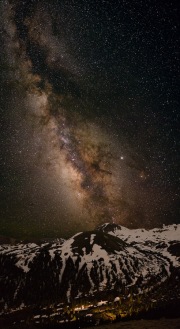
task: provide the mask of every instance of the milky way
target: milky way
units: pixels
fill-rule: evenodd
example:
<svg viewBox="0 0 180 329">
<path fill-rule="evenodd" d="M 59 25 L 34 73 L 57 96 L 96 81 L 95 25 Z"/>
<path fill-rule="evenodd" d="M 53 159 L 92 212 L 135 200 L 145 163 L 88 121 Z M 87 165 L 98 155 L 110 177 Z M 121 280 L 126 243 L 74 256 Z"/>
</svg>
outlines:
<svg viewBox="0 0 180 329">
<path fill-rule="evenodd" d="M 160 102 L 152 89 L 147 93 L 143 84 L 148 83 L 150 87 L 156 78 L 150 64 L 144 64 L 145 58 L 141 53 L 143 73 L 134 60 L 128 68 L 128 58 L 124 59 L 123 50 L 130 46 L 133 38 L 136 52 L 140 44 L 146 41 L 148 47 L 149 37 L 144 40 L 146 32 L 124 31 L 122 24 L 120 44 L 113 33 L 115 28 L 119 27 L 120 21 L 116 22 L 118 18 L 108 6 L 108 1 L 95 8 L 84 1 L 83 5 L 67 4 L 54 1 L 50 5 L 45 1 L 2 1 L 1 31 L 3 48 L 2 61 L 2 81 L 6 92 L 2 93 L 3 106 L 2 161 L 2 180 L 1 189 L 4 197 L 1 202 L 2 216 L 2 234 L 29 236 L 34 235 L 68 235 L 78 230 L 92 229 L 103 222 L 113 222 L 130 227 L 151 227 L 170 222 L 177 222 L 177 209 L 178 195 L 176 183 L 177 173 L 177 137 L 174 132 L 176 128 L 176 106 L 171 104 L 173 114 L 169 121 L 165 122 L 169 114 L 165 108 L 163 117 L 156 107 L 157 101 L 159 107 L 168 99 L 166 94 Z M 117 10 L 125 16 L 129 5 Z M 105 19 L 101 17 L 104 9 L 106 20 L 112 21 L 105 27 Z M 142 41 L 136 46 L 137 39 L 142 37 Z M 121 62 L 116 60 L 116 56 L 122 56 Z M 160 74 L 158 89 L 162 83 Z M 137 17 L 142 11 L 136 11 Z M 168 85 L 167 90 L 174 89 Z M 165 138 L 169 141 L 166 146 Z M 161 120 L 164 126 L 162 130 Z"/>
</svg>

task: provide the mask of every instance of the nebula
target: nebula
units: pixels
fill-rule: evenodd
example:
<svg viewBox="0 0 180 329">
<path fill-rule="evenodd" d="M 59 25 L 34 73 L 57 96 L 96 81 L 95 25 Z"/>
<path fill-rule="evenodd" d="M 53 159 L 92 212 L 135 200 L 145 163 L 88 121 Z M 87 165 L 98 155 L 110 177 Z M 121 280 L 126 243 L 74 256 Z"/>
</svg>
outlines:
<svg viewBox="0 0 180 329">
<path fill-rule="evenodd" d="M 2 204 L 3 214 L 4 231 L 8 230 L 16 217 L 18 226 L 23 228 L 23 234 L 35 234 L 30 230 L 31 225 L 47 235 L 51 229 L 59 234 L 69 234 L 80 229 L 91 229 L 105 222 L 113 222 L 131 227 L 137 227 L 141 225 L 146 227 L 153 226 L 155 221 L 163 222 L 159 216 L 166 213 L 169 206 L 167 199 L 169 193 L 166 189 L 162 192 L 162 183 L 154 183 L 154 179 L 159 182 L 165 179 L 162 175 L 162 167 L 153 162 L 153 157 L 149 158 L 145 151 L 138 150 L 140 144 L 136 137 L 132 139 L 133 121 L 127 121 L 124 128 L 122 123 L 127 114 L 122 96 L 120 108 L 122 115 L 117 114 L 116 109 L 117 104 L 112 102 L 108 94 L 102 97 L 108 87 L 104 79 L 105 73 L 98 77 L 96 73 L 90 70 L 91 64 L 86 55 L 81 55 L 81 49 L 74 37 L 77 26 L 77 13 L 74 7 L 68 7 L 70 20 L 67 21 L 66 6 L 56 10 L 57 3 L 49 4 L 45 1 L 30 2 L 14 1 L 2 1 L 1 7 L 2 11 L 1 25 L 3 50 L 2 58 L 5 75 L 3 80 L 10 94 L 4 96 L 4 107 L 8 108 L 9 117 L 5 120 L 13 122 L 6 131 L 7 148 L 3 152 L 7 157 L 10 169 L 11 193 L 7 194 L 8 189 L 4 188 L 7 195 L 7 202 Z M 143 146 L 146 142 L 145 132 L 141 140 Z M 12 198 L 12 204 L 11 211 L 7 206 Z M 8 172 L 8 167 L 5 163 L 3 171 Z M 158 171 L 161 171 L 161 177 L 158 181 Z M 112 95 L 116 92 L 113 86 Z M 141 113 L 137 113 L 139 117 L 141 121 Z M 13 179 L 15 171 L 17 179 Z"/>
</svg>

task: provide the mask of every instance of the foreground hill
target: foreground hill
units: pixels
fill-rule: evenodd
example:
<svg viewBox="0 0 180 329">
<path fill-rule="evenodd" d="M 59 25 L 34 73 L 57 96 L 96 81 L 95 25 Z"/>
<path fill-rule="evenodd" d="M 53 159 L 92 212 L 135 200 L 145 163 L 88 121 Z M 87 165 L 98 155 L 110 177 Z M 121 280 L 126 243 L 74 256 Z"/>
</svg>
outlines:
<svg viewBox="0 0 180 329">
<path fill-rule="evenodd" d="M 149 303 L 164 301 L 166 303 L 180 299 L 179 267 L 180 263 L 180 225 L 165 226 L 161 229 L 146 230 L 142 229 L 132 230 L 113 224 L 105 224 L 92 232 L 82 232 L 65 241 L 60 239 L 53 242 L 44 242 L 40 244 L 32 243 L 3 244 L 0 248 L 0 267 L 1 315 L 35 306 L 42 307 L 49 305 L 61 303 L 70 303 L 84 299 L 91 301 L 109 297 L 108 298 L 119 300 L 131 296 L 136 299 L 140 296 L 148 296 Z"/>
</svg>

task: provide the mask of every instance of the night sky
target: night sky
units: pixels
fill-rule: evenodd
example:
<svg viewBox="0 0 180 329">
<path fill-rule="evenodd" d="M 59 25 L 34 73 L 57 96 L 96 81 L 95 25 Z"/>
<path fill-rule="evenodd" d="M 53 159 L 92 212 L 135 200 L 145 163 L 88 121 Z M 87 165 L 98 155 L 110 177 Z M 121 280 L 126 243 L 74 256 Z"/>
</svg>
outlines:
<svg viewBox="0 0 180 329">
<path fill-rule="evenodd" d="M 1 84 L 0 131 L 0 234 L 19 238 L 34 237 L 67 237 L 78 231 L 90 230 L 105 222 L 113 222 L 131 228 L 143 227 L 150 228 L 179 222 L 179 80 L 179 15 L 177 5 L 174 1 L 143 0 L 83 1 L 38 0 L 10 1 L 2 0 L 0 11 L 1 52 L 0 75 Z"/>
</svg>

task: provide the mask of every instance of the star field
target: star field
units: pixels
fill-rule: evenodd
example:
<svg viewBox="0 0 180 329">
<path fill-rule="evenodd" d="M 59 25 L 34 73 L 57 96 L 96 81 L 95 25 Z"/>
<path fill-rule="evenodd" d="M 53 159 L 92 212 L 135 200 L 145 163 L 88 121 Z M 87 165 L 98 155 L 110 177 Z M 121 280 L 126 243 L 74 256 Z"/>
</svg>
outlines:
<svg viewBox="0 0 180 329">
<path fill-rule="evenodd" d="M 8 0 L 1 3 L 1 43 L 2 47 L 1 62 L 1 187 L 1 234 L 15 236 L 67 236 L 80 230 L 92 229 L 103 222 L 113 222 L 129 227 L 152 227 L 179 222 L 179 110 L 178 87 L 179 65 L 178 9 L 175 3 L 156 1 L 101 1 L 96 2 L 82 1 L 34 1 Z"/>
</svg>

